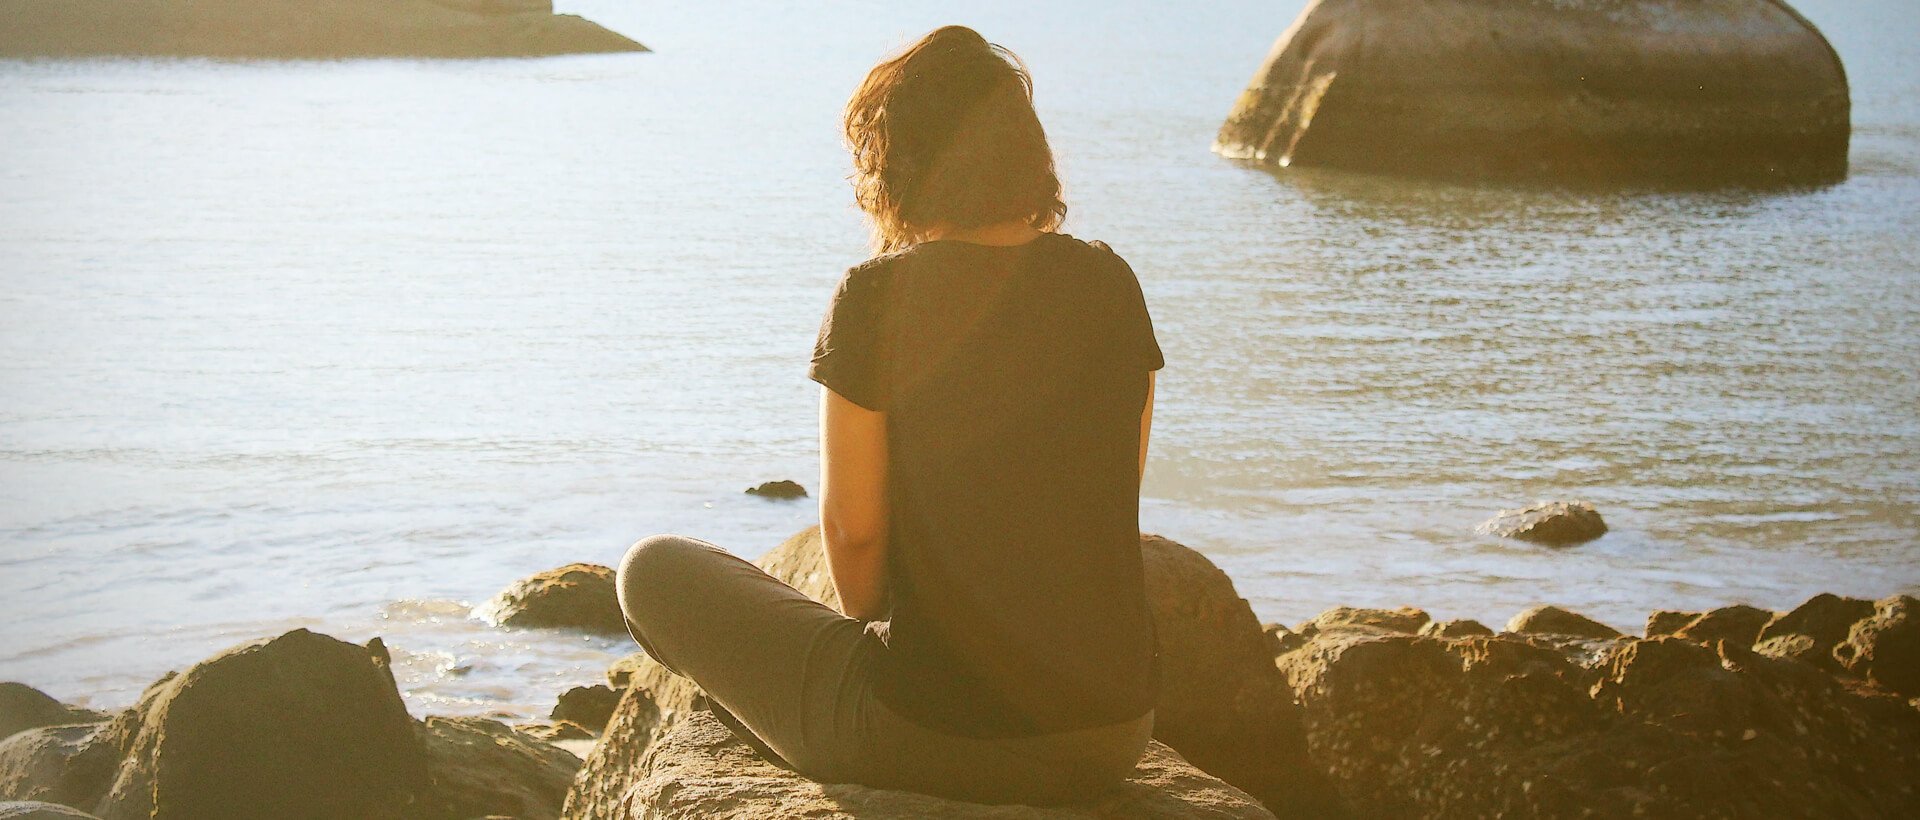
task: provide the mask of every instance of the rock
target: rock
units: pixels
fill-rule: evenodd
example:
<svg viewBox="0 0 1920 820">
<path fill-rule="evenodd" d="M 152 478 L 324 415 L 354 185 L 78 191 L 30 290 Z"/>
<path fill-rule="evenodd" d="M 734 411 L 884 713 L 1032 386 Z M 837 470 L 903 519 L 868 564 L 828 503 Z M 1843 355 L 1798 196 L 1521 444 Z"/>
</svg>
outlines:
<svg viewBox="0 0 1920 820">
<path fill-rule="evenodd" d="M 1835 658 L 1850 672 L 1908 698 L 1920 698 L 1920 600 L 1903 594 L 1876 601 L 1874 615 L 1852 625 L 1847 640 L 1833 649 Z"/>
<path fill-rule="evenodd" d="M 1532 179 L 1612 183 L 1641 180 L 1684 185 L 1826 182 L 1845 178 L 1851 129 L 1849 85 L 1838 55 L 1812 24 L 1781 0 L 1562 0 L 1558 2 L 1485 2 L 1481 0 L 1317 0 L 1278 39 L 1216 136 L 1215 152 L 1267 166 L 1324 166 L 1371 172 L 1477 179 Z"/>
<path fill-rule="evenodd" d="M 91 723 L 106 719 L 106 715 L 90 710 L 66 705 L 32 687 L 16 682 L 0 682 L 0 740 L 27 729 L 71 723 Z"/>
<path fill-rule="evenodd" d="M 708 698 L 690 679 L 674 674 L 642 652 L 616 662 L 609 670 L 609 678 L 619 680 L 620 697 L 598 741 L 588 755 L 567 796 L 562 816 L 571 819 L 620 817 L 620 802 L 637 773 L 641 762 L 653 742 L 687 716 L 706 707 Z"/>
<path fill-rule="evenodd" d="M 517 727 L 519 731 L 550 744 L 555 744 L 566 741 L 593 740 L 596 736 L 593 731 L 570 721 L 560 720 L 549 723 L 530 723 Z"/>
<path fill-rule="evenodd" d="M 1332 814 L 1331 791 L 1305 757 L 1298 710 L 1285 681 L 1274 666 L 1274 638 L 1265 633 L 1247 601 L 1238 595 L 1229 577 L 1200 553 L 1158 535 L 1143 534 L 1141 547 L 1148 595 L 1157 626 L 1162 660 L 1161 699 L 1156 705 L 1155 738 L 1176 749 L 1189 762 L 1249 793 L 1280 814 Z M 758 560 L 762 568 L 810 596 L 837 608 L 840 602 L 831 585 L 816 525 L 796 534 Z"/>
<path fill-rule="evenodd" d="M 95 816 L 64 805 L 33 801 L 8 801 L 0 803 L 0 820 L 73 820 L 77 818 L 83 820 L 98 820 Z"/>
<path fill-rule="evenodd" d="M 1305 637 L 1283 625 L 1278 623 L 1265 623 L 1261 626 L 1269 641 L 1269 648 L 1275 656 L 1291 651 L 1304 643 Z"/>
<path fill-rule="evenodd" d="M 917 793 L 877 789 L 853 784 L 820 784 L 764 760 L 713 716 L 702 711 L 677 724 L 648 753 L 637 778 L 615 814 L 593 816 L 669 820 L 744 820 L 773 817 L 861 820 L 907 820 L 911 818 L 993 818 L 997 820 L 1041 820 L 1045 818 L 1273 818 L 1254 798 L 1196 769 L 1163 743 L 1153 742 L 1131 778 L 1095 804 L 1049 808 L 961 803 Z"/>
<path fill-rule="evenodd" d="M 1770 657 L 1793 660 L 1824 668 L 1838 669 L 1837 664 L 1828 652 L 1823 663 L 1814 641 L 1810 636 L 1799 634 L 1784 634 L 1760 641 L 1752 646 L 1756 653 Z"/>
<path fill-rule="evenodd" d="M 1422 636 L 1455 638 L 1485 636 L 1491 636 L 1495 634 L 1492 629 L 1475 620 L 1465 619 L 1430 622 L 1421 627 L 1418 634 Z"/>
<path fill-rule="evenodd" d="M 624 617 L 620 610 L 616 590 L 616 574 L 612 568 L 592 564 L 576 563 L 541 572 L 513 583 L 477 610 L 475 615 L 499 626 L 545 628 L 570 628 L 611 635 L 627 634 Z"/>
<path fill-rule="evenodd" d="M 1530 644 L 1524 635 L 1447 639 L 1351 631 L 1322 633 L 1280 661 L 1305 708 L 1311 757 L 1331 774 L 1355 817 L 1906 816 L 1917 806 L 1910 782 L 1920 770 L 1920 714 L 1858 697 L 1818 670 L 1761 657 L 1728 642 L 1717 649 L 1675 638 L 1646 641 L 1623 639 L 1605 645 L 1599 663 L 1589 664 L 1583 647 Z"/>
<path fill-rule="evenodd" d="M 1650 614 L 1646 627 L 1646 637 L 1650 638 L 1671 635 L 1699 618 L 1703 613 L 1696 612 L 1665 610 L 1659 610 Z"/>
<path fill-rule="evenodd" d="M 1762 629 L 1775 617 L 1776 613 L 1746 605 L 1733 605 L 1712 610 L 1703 614 L 1674 633 L 1678 637 L 1692 641 L 1710 644 L 1717 640 L 1725 640 L 1743 647 L 1750 647 L 1756 642 Z"/>
<path fill-rule="evenodd" d="M 552 719 L 559 721 L 570 721 L 595 732 L 604 729 L 619 699 L 619 693 L 606 686 L 597 685 L 588 687 L 574 687 L 562 694 L 550 715 Z"/>
<path fill-rule="evenodd" d="M 1875 602 L 1823 593 L 1811 598 L 1796 608 L 1773 619 L 1761 631 L 1756 643 L 1763 643 L 1793 635 L 1807 636 L 1808 640 L 1804 647 L 1797 641 L 1785 640 L 1776 642 L 1771 649 L 1775 652 L 1786 652 L 1791 656 L 1832 672 L 1839 672 L 1843 669 L 1833 655 L 1834 648 L 1846 640 L 1853 624 L 1872 616 L 1875 610 Z"/>
<path fill-rule="evenodd" d="M 1609 639 L 1622 637 L 1622 633 L 1610 627 L 1577 614 L 1551 605 L 1531 608 L 1514 616 L 1506 626 L 1507 632 L 1566 636 L 1591 639 Z"/>
<path fill-rule="evenodd" d="M 365 648 L 300 628 L 277 637 L 239 645 L 151 686 L 138 705 L 108 727 L 122 756 L 110 790 L 93 810 L 102 817 L 213 818 L 246 814 L 277 817 L 408 818 L 435 811 L 427 755 L 394 685 L 388 654 L 378 638 Z"/>
<path fill-rule="evenodd" d="M 415 727 L 426 749 L 438 804 L 449 808 L 454 819 L 504 814 L 521 820 L 552 820 L 559 817 L 562 804 L 581 761 L 572 754 L 494 720 L 475 717 L 429 717 Z"/>
<path fill-rule="evenodd" d="M 634 52 L 647 50 L 635 41 L 574 15 L 554 15 L 548 0 L 170 0 L 163 3 L 137 0 L 0 0 L 0 17 L 9 23 L 0 29 L 0 57 L 64 57 L 94 55 L 189 56 L 236 58 L 436 57 L 445 58 L 530 56 L 590 52 Z"/>
<path fill-rule="evenodd" d="M 1476 532 L 1555 546 L 1572 545 L 1595 539 L 1607 532 L 1606 525 L 1593 505 L 1584 501 L 1566 502 L 1540 502 L 1527 508 L 1503 511 L 1477 527 Z"/>
<path fill-rule="evenodd" d="M 120 753 L 106 731 L 108 723 L 47 726 L 16 733 L 0 743 L 0 799 L 42 801 L 73 806 L 94 807 L 109 787 L 120 759 Z"/>
<path fill-rule="evenodd" d="M 1320 631 L 1343 628 L 1369 628 L 1405 634 L 1416 634 L 1431 621 L 1429 614 L 1423 610 L 1404 606 L 1397 609 L 1374 609 L 1343 607 L 1329 609 L 1301 626 L 1299 633 L 1309 636 Z"/>
<path fill-rule="evenodd" d="M 807 493 L 803 486 L 791 480 L 766 481 L 757 486 L 746 489 L 745 493 L 773 499 L 794 499 L 807 497 Z"/>
</svg>

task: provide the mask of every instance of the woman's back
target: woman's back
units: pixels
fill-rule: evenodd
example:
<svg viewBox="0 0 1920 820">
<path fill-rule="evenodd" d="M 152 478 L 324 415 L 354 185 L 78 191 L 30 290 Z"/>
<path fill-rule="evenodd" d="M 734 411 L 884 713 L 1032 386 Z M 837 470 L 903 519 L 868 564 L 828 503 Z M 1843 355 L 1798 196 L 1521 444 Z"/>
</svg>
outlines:
<svg viewBox="0 0 1920 820">
<path fill-rule="evenodd" d="M 1126 721 L 1152 709 L 1158 670 L 1151 614 L 1147 608 L 1138 542 L 1138 452 L 1148 374 L 1163 363 L 1137 281 L 1129 266 L 1104 245 L 1047 232 L 1021 246 L 992 246 L 949 240 L 925 242 L 875 258 L 847 272 L 820 331 L 810 375 L 849 400 L 887 415 L 891 620 L 874 626 L 887 640 L 875 694 L 897 712 L 933 729 L 977 737 L 1034 735 Z"/>
</svg>

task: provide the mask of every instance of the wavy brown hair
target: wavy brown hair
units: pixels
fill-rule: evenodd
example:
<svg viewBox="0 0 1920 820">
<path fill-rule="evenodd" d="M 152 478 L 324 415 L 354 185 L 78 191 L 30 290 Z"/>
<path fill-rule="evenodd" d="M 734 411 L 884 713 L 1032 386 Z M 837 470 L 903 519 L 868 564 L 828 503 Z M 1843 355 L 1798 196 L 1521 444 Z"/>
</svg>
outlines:
<svg viewBox="0 0 1920 820">
<path fill-rule="evenodd" d="M 1067 214 L 1050 148 L 1032 104 L 1032 78 L 1016 54 L 962 25 L 941 27 L 872 69 L 846 106 L 844 126 L 854 165 L 853 181 L 857 202 L 871 220 L 875 252 L 891 252 L 915 243 L 932 228 L 968 229 L 1017 219 L 1044 231 L 1058 227 Z"/>
</svg>

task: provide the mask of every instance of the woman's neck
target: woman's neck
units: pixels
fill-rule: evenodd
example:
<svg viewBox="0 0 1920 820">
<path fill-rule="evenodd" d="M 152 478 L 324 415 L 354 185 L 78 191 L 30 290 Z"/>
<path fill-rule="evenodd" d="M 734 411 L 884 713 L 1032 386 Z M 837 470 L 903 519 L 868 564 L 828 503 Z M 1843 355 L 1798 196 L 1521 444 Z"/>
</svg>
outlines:
<svg viewBox="0 0 1920 820">
<path fill-rule="evenodd" d="M 1007 246 L 1024 244 L 1035 239 L 1043 232 L 1022 221 L 1007 221 L 990 225 L 959 229 L 942 227 L 930 229 L 923 234 L 926 241 L 941 240 L 953 240 L 984 245 Z"/>
</svg>

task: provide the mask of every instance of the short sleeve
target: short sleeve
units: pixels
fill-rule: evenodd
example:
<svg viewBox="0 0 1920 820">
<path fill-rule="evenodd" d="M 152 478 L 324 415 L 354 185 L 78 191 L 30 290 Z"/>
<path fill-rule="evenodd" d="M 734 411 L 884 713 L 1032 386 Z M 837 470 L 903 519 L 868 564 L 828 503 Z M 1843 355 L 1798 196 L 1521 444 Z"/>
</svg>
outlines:
<svg viewBox="0 0 1920 820">
<path fill-rule="evenodd" d="M 1117 326 L 1115 331 L 1114 348 L 1122 362 L 1145 371 L 1154 371 L 1164 367 L 1164 358 L 1156 337 L 1141 285 L 1131 266 L 1102 241 L 1091 243 L 1108 252 L 1117 264 L 1116 301 Z"/>
<path fill-rule="evenodd" d="M 890 396 L 886 367 L 882 271 L 856 265 L 841 278 L 820 326 L 809 369 L 809 377 L 858 405 L 873 410 L 886 410 Z"/>
</svg>

